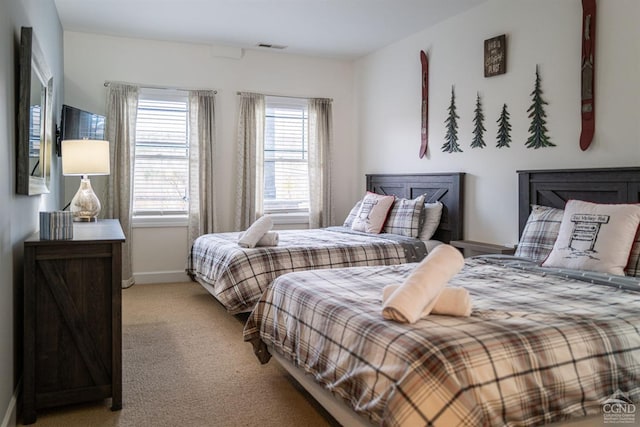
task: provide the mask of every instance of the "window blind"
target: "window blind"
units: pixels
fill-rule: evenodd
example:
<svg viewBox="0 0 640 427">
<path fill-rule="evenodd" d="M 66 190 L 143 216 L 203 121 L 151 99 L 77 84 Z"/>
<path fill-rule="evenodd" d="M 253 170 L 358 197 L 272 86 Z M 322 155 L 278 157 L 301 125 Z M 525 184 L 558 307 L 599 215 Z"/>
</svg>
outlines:
<svg viewBox="0 0 640 427">
<path fill-rule="evenodd" d="M 264 181 L 264 213 L 283 213 L 308 212 L 309 206 L 308 155 L 308 103 L 306 99 L 298 99 L 275 97 L 265 97 Z"/>
<path fill-rule="evenodd" d="M 137 113 L 135 149 L 133 211 L 134 215 L 173 215 L 188 214 L 188 100 L 187 95 L 167 90 L 149 90 L 140 94 Z"/>
<path fill-rule="evenodd" d="M 29 157 L 36 158 L 40 158 L 40 146 L 42 133 L 41 132 L 41 116 L 42 118 L 41 107 L 38 105 L 32 105 L 30 108 L 29 133 Z"/>
</svg>

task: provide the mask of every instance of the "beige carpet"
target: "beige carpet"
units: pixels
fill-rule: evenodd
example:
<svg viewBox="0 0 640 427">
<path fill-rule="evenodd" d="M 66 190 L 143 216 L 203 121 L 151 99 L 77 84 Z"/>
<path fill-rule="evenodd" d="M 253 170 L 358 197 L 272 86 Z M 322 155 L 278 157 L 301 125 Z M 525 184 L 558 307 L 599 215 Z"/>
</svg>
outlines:
<svg viewBox="0 0 640 427">
<path fill-rule="evenodd" d="M 36 427 L 57 426 L 66 427 L 83 426 L 324 426 L 335 424 L 317 404 L 298 388 L 283 369 L 273 360 L 266 365 L 260 365 L 252 352 L 251 345 L 242 341 L 242 321 L 226 312 L 219 303 L 199 285 L 194 283 L 137 285 L 123 291 L 123 410 L 114 412 L 109 409 L 109 401 L 38 411 Z"/>
</svg>

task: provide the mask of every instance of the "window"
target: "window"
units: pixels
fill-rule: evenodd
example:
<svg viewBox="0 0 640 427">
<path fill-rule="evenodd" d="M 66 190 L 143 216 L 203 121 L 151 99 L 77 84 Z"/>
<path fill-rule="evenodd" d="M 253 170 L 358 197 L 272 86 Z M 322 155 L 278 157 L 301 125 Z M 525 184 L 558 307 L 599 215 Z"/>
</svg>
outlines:
<svg viewBox="0 0 640 427">
<path fill-rule="evenodd" d="M 264 212 L 272 214 L 295 213 L 308 213 L 309 209 L 308 152 L 308 103 L 306 99 L 275 97 L 265 97 L 264 174 Z"/>
<path fill-rule="evenodd" d="M 185 92 L 157 89 L 145 89 L 140 92 L 137 112 L 133 196 L 133 216 L 143 216 L 186 215 L 188 211 L 188 96 Z"/>
<path fill-rule="evenodd" d="M 40 157 L 41 129 L 41 116 L 42 118 L 41 107 L 38 105 L 31 105 L 30 108 L 29 131 L 29 157 L 38 159 Z"/>
</svg>

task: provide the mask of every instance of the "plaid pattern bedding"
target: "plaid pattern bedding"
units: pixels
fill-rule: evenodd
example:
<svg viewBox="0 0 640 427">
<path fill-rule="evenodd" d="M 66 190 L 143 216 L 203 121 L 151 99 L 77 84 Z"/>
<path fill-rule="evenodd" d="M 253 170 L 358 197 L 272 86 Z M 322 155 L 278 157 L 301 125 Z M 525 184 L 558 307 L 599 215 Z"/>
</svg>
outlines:
<svg viewBox="0 0 640 427">
<path fill-rule="evenodd" d="M 463 270 L 450 282 L 451 286 L 463 286 L 470 292 L 474 308 L 470 319 L 432 315 L 411 326 L 383 320 L 381 314 L 381 296 L 384 285 L 402 282 L 414 265 L 405 265 L 293 273 L 277 279 L 256 306 L 245 327 L 244 335 L 264 363 L 268 360 L 267 345 L 314 377 L 320 383 L 373 423 L 391 426 L 530 426 L 601 413 L 601 403 L 619 389 L 634 402 L 640 402 L 640 293 L 637 280 L 633 286 L 635 291 L 558 276 L 539 269 L 529 270 L 520 264 L 513 265 L 491 258 L 469 258 Z"/>
<path fill-rule="evenodd" d="M 237 245 L 239 232 L 210 234 L 201 236 L 194 242 L 188 258 L 187 273 L 206 288 L 211 293 L 233 314 L 251 310 L 269 284 L 278 276 L 290 272 L 313 269 L 322 269 L 342 267 L 388 265 L 420 261 L 426 254 L 425 244 L 416 239 L 390 235 L 377 235 L 355 232 L 343 227 L 329 227 L 322 229 L 298 230 L 287 230 L 279 231 L 279 245 L 271 247 L 242 248 Z"/>
<path fill-rule="evenodd" d="M 417 238 L 419 234 L 420 230 L 423 207 L 425 197 L 422 195 L 412 200 L 401 198 L 397 198 L 388 214 L 386 222 L 383 228 L 383 232 L 390 233 Z"/>
<path fill-rule="evenodd" d="M 528 258 L 537 261 L 543 261 L 551 252 L 558 235 L 561 223 L 563 218 L 564 210 L 550 207 L 536 205 L 532 205 L 530 214 L 515 252 L 515 256 Z"/>
</svg>

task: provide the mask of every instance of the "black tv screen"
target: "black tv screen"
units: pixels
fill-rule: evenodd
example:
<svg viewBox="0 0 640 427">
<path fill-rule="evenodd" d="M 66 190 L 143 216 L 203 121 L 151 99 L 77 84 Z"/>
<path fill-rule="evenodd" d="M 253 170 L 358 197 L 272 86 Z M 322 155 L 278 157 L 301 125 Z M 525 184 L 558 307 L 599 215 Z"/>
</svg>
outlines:
<svg viewBox="0 0 640 427">
<path fill-rule="evenodd" d="M 61 124 L 61 130 L 60 140 L 82 139 L 105 140 L 105 117 L 100 115 L 85 111 L 78 108 L 67 105 L 63 105 L 62 109 Z M 62 154 L 58 148 L 58 155 Z"/>
</svg>

